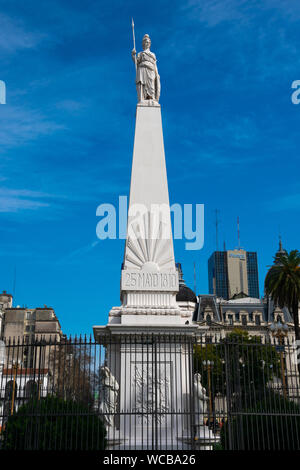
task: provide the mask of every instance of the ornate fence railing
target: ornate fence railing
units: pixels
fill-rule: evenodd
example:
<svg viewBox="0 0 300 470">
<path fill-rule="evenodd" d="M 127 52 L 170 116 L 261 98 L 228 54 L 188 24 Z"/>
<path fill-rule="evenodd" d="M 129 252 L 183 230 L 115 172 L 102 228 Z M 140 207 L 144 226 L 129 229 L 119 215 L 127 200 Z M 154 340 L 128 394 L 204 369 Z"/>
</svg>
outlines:
<svg viewBox="0 0 300 470">
<path fill-rule="evenodd" d="M 297 350 L 287 342 L 268 341 L 238 333 L 222 338 L 180 334 L 142 333 L 138 335 L 120 334 L 98 336 L 98 342 L 86 337 L 57 339 L 5 340 L 5 357 L 0 365 L 0 449 L 20 449 L 137 450 L 141 449 L 156 450 L 200 450 L 204 449 L 251 450 L 300 449 L 300 388 L 297 367 Z"/>
</svg>

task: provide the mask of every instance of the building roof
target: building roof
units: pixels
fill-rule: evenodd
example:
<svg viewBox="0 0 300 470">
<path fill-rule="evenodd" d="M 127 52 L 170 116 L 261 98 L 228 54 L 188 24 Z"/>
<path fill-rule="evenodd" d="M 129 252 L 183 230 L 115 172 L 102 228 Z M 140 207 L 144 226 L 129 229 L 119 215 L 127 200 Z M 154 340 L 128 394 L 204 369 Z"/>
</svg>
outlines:
<svg viewBox="0 0 300 470">
<path fill-rule="evenodd" d="M 280 237 L 279 244 L 279 248 L 276 253 L 274 259 L 274 264 L 280 264 L 280 260 L 279 257 L 282 256 L 287 255 L 287 251 L 283 248 L 281 239 Z"/>
<path fill-rule="evenodd" d="M 208 295 L 199 295 L 198 298 L 198 307 L 195 311 L 194 318 L 193 316 L 193 321 L 202 321 L 204 318 L 204 310 L 208 308 L 212 311 L 212 320 L 217 321 L 221 321 L 220 311 L 219 307 L 217 303 L 217 298 L 215 295 L 211 294 L 206 294 Z"/>
<path fill-rule="evenodd" d="M 262 303 L 261 299 L 249 297 L 240 297 L 242 298 L 238 298 L 227 300 L 223 300 L 222 303 L 227 304 L 262 304 Z"/>
</svg>

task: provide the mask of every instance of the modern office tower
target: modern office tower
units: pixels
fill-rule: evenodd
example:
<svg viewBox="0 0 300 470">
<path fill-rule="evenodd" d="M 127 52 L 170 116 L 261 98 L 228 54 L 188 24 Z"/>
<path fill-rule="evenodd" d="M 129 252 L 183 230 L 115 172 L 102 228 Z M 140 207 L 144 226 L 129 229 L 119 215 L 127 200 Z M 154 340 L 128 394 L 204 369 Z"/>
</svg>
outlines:
<svg viewBox="0 0 300 470">
<path fill-rule="evenodd" d="M 259 298 L 258 270 L 257 263 L 257 252 L 247 252 L 241 249 L 234 249 L 236 250 L 219 251 L 215 251 L 208 260 L 209 293 L 228 300 L 241 293 L 242 293 L 250 297 Z"/>
</svg>

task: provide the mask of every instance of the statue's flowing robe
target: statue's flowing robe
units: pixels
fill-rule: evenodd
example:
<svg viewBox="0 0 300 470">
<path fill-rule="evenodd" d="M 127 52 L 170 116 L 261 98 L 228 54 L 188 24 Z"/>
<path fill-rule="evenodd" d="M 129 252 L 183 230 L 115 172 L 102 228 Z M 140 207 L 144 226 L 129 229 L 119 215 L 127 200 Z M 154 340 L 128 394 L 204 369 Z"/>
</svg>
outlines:
<svg viewBox="0 0 300 470">
<path fill-rule="evenodd" d="M 99 406 L 99 412 L 104 415 L 105 422 L 109 425 L 113 427 L 113 418 L 112 414 L 116 412 L 118 392 L 119 390 L 119 386 L 114 376 L 110 373 L 109 369 L 105 369 L 108 370 L 103 375 L 101 383 L 101 398 Z"/>
<path fill-rule="evenodd" d="M 158 100 L 160 93 L 160 78 L 158 74 L 156 62 L 156 58 L 155 54 L 150 51 L 141 51 L 137 56 L 137 65 L 136 84 L 140 83 L 143 85 L 143 89 L 144 99 L 151 99 Z"/>
<path fill-rule="evenodd" d="M 195 426 L 199 426 L 203 424 L 204 416 L 206 414 L 207 410 L 207 402 L 208 398 L 206 395 L 206 390 L 202 385 L 200 381 L 200 378 L 197 377 L 197 374 L 195 374 L 194 381 L 194 396 L 195 418 Z"/>
</svg>

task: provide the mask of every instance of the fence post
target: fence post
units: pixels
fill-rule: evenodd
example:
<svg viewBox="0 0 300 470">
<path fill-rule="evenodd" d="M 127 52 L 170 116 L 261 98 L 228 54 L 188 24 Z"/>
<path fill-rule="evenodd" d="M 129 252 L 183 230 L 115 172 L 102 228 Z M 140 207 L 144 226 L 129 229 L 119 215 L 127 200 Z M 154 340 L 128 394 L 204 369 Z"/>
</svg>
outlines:
<svg viewBox="0 0 300 470">
<path fill-rule="evenodd" d="M 231 417 L 232 404 L 231 398 L 232 396 L 230 379 L 231 380 L 230 368 L 229 357 L 230 357 L 228 349 L 228 340 L 226 337 L 224 341 L 225 363 L 225 376 L 226 390 L 227 412 L 228 439 L 229 449 L 227 450 L 233 450 L 232 431 L 232 420 L 231 422 L 232 416 Z"/>
</svg>

